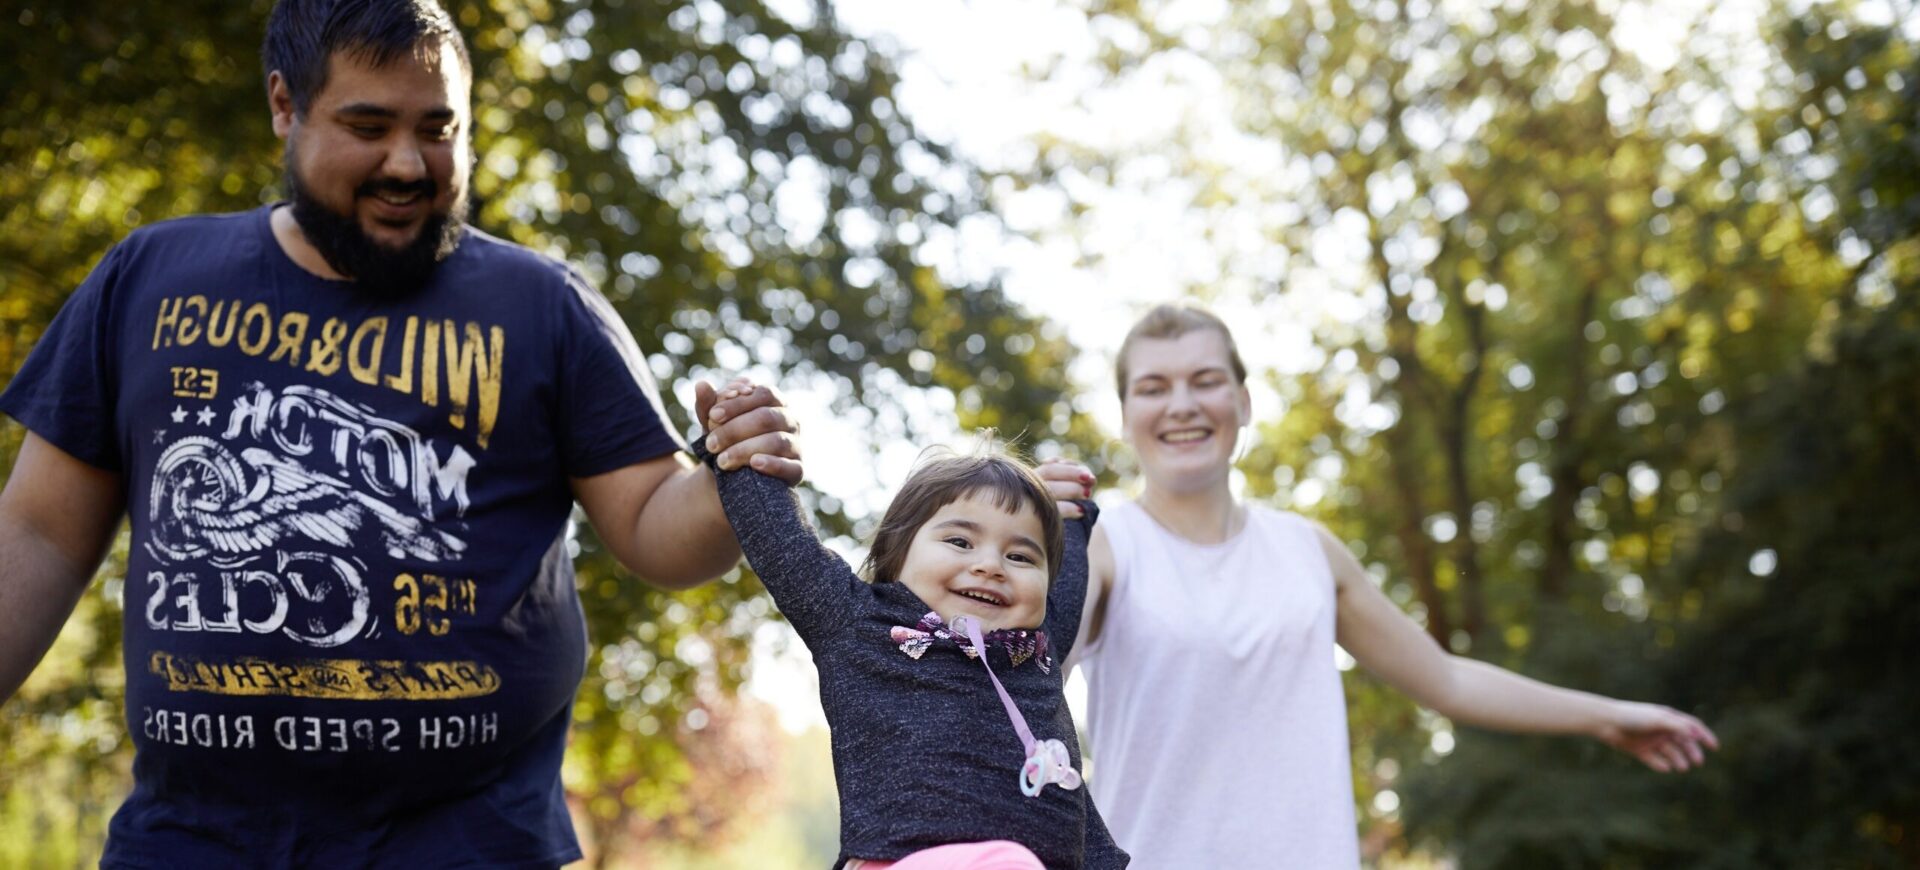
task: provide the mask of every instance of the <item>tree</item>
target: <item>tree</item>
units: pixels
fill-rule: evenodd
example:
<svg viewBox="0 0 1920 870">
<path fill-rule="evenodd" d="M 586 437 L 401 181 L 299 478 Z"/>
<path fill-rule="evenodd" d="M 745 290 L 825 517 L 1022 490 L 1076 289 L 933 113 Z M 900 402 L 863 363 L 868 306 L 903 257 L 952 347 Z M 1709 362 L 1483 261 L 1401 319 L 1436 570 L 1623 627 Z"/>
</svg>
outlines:
<svg viewBox="0 0 1920 870">
<path fill-rule="evenodd" d="M 1470 775 L 1426 784 L 1431 792 L 1415 802 L 1428 832 L 1457 837 L 1471 866 L 1912 866 L 1920 857 L 1920 792 L 1912 787 L 1920 758 L 1904 735 L 1920 725 L 1920 710 L 1902 665 L 1920 655 L 1920 627 L 1908 602 L 1920 591 L 1920 553 L 1912 538 L 1920 440 L 1911 412 L 1920 365 L 1920 200 L 1911 172 L 1920 53 L 1896 28 L 1867 24 L 1830 9 L 1775 22 L 1775 49 L 1792 82 L 1770 123 L 1783 186 L 1806 207 L 1807 226 L 1849 266 L 1830 296 L 1831 319 L 1791 365 L 1730 406 L 1729 490 L 1721 509 L 1699 523 L 1697 544 L 1666 570 L 1685 600 L 1708 602 L 1669 654 L 1618 679 L 1710 712 L 1727 750 L 1696 775 L 1673 783 L 1635 782 L 1615 771 L 1577 773 L 1569 753 L 1543 746 L 1461 745 Z M 1612 796 L 1611 825 L 1591 825 L 1594 795 Z"/>
</svg>

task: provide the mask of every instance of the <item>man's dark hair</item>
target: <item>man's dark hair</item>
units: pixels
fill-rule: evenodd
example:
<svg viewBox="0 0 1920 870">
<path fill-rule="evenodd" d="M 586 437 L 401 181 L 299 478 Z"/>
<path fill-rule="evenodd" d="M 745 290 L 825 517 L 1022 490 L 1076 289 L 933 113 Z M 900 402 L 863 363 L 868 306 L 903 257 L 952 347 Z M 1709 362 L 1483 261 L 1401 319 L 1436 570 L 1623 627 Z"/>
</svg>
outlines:
<svg viewBox="0 0 1920 870">
<path fill-rule="evenodd" d="M 312 100 L 327 84 L 330 59 L 337 51 L 379 68 L 425 45 L 444 41 L 452 46 L 460 60 L 463 74 L 471 75 L 471 62 L 465 41 L 446 11 L 433 0 L 279 0 L 272 9 L 262 52 L 265 72 L 281 72 L 298 113 L 304 116 Z"/>
</svg>

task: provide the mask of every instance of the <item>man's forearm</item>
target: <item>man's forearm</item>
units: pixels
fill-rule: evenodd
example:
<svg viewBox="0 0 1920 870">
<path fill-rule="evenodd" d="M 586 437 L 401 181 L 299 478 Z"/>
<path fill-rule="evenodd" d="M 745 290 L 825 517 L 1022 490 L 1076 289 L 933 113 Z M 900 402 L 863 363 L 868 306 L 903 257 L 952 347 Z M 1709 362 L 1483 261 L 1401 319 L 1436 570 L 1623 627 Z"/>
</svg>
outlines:
<svg viewBox="0 0 1920 870">
<path fill-rule="evenodd" d="M 22 444 L 0 497 L 0 703 L 11 697 L 43 657 L 74 608 L 105 553 L 122 516 L 123 488 L 118 475 L 89 466 L 30 432 Z"/>
<path fill-rule="evenodd" d="M 59 549 L 14 523 L 0 522 L 0 704 L 11 698 L 46 654 L 89 583 L 95 566 L 78 564 L 61 553 Z"/>
</svg>

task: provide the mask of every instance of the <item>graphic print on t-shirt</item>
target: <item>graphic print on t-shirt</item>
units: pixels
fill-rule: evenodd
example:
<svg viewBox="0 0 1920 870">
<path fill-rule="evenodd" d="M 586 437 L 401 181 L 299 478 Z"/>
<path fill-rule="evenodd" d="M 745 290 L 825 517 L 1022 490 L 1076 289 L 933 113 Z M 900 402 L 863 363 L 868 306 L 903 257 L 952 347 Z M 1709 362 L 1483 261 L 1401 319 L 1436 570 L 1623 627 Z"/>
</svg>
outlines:
<svg viewBox="0 0 1920 870">
<path fill-rule="evenodd" d="M 470 433 L 483 454 L 497 419 L 505 336 L 502 327 L 416 317 L 397 321 L 389 344 L 389 318 L 326 319 L 196 295 L 161 300 L 150 350 L 195 346 L 254 358 L 244 369 L 260 375 L 285 365 L 295 382 L 282 386 L 223 377 L 219 364 L 170 367 L 171 407 L 151 434 L 157 455 L 145 504 L 135 505 L 137 544 L 149 558 L 138 605 L 156 641 L 144 668 L 173 694 L 377 701 L 426 701 L 485 697 L 501 689 L 501 676 L 490 664 L 458 658 L 411 658 L 422 642 L 449 636 L 459 617 L 478 612 L 479 583 L 445 568 L 468 551 L 469 482 L 481 463 L 464 445 L 433 437 L 314 383 L 351 379 L 395 395 L 398 401 L 445 408 L 447 425 Z M 275 739 L 288 750 L 438 748 L 492 742 L 498 731 L 497 713 L 461 716 L 457 727 L 434 715 L 409 723 L 397 718 L 287 717 L 257 724 L 244 714 L 218 717 L 146 708 L 146 736 L 162 741 L 211 745 L 194 734 L 200 719 L 221 727 L 220 747 L 251 748 Z M 217 653 L 260 648 L 244 636 L 285 638 L 312 653 L 302 657 Z M 385 656 L 352 656 L 355 641 L 376 642 Z M 225 738 L 227 719 L 246 740 Z M 406 641 L 407 659 L 395 655 L 396 641 Z"/>
<path fill-rule="evenodd" d="M 164 569 L 200 562 L 218 568 L 226 613 L 214 619 L 203 618 L 195 597 L 180 598 L 187 611 L 175 626 L 159 612 L 173 583 L 152 571 L 156 594 L 148 603 L 148 625 L 154 629 L 277 632 L 311 647 L 328 648 L 377 629 L 360 560 L 349 553 L 381 550 L 395 558 L 438 563 L 467 549 L 464 541 L 433 526 L 435 501 L 447 498 L 464 514 L 466 478 L 475 461 L 457 445 L 444 461 L 419 434 L 314 387 L 290 386 L 279 395 L 257 382 L 228 410 L 224 431 L 212 436 L 195 434 L 173 439 L 162 429 L 155 438 L 168 444 L 156 465 L 148 505 L 146 550 Z M 265 618 L 243 620 L 235 602 L 241 587 L 257 584 L 272 603 Z M 290 601 L 314 605 L 311 612 L 288 620 Z M 198 420 L 218 419 L 209 405 L 193 415 Z"/>
</svg>

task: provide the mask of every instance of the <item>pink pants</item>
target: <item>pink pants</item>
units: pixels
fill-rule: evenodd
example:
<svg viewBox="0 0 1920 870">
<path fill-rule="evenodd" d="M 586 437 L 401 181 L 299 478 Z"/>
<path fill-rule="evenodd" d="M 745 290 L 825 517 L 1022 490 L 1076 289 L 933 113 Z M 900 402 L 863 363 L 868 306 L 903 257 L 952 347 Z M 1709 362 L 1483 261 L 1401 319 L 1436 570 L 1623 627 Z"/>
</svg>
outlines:
<svg viewBox="0 0 1920 870">
<path fill-rule="evenodd" d="M 884 862 L 857 860 L 848 863 L 849 870 L 1044 870 L 1042 863 L 1029 849 L 1014 842 L 1001 840 L 984 842 L 952 844 L 919 851 L 893 862 Z"/>
</svg>

